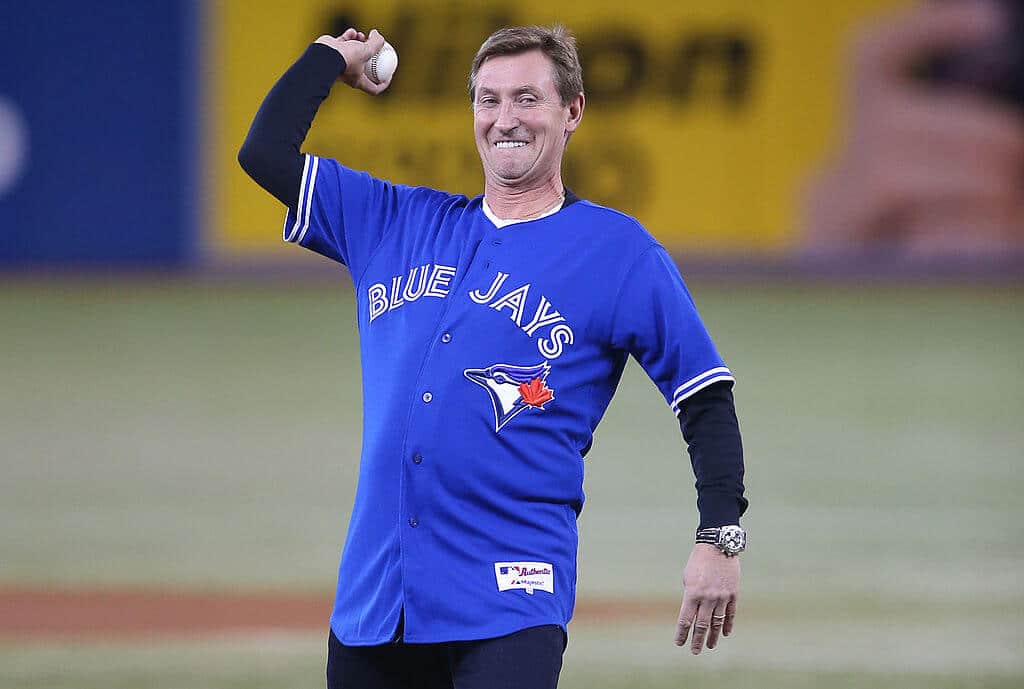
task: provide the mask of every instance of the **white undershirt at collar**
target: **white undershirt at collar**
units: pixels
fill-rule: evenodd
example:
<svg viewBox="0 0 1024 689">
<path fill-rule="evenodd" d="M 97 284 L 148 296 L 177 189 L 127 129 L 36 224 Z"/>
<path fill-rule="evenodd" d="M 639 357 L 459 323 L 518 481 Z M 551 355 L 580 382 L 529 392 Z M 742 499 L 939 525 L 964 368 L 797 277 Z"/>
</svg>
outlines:
<svg viewBox="0 0 1024 689">
<path fill-rule="evenodd" d="M 486 199 L 483 200 L 483 210 L 487 218 L 498 228 L 502 228 L 511 225 L 519 223 L 537 220 L 554 214 L 560 210 L 564 202 L 564 195 L 556 204 L 547 210 L 539 214 L 529 218 L 515 219 L 502 219 L 497 217 L 493 212 L 487 203 Z"/>
</svg>

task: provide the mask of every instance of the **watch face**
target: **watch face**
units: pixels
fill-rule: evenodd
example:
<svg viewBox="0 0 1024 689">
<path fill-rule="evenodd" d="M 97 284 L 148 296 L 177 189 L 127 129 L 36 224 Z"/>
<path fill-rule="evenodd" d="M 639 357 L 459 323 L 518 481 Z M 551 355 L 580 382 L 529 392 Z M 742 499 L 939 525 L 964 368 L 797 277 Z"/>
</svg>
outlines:
<svg viewBox="0 0 1024 689">
<path fill-rule="evenodd" d="M 724 553 L 737 554 L 741 552 L 745 549 L 746 541 L 746 535 L 743 529 L 738 526 L 728 526 L 722 528 L 719 537 L 719 543 Z"/>
</svg>

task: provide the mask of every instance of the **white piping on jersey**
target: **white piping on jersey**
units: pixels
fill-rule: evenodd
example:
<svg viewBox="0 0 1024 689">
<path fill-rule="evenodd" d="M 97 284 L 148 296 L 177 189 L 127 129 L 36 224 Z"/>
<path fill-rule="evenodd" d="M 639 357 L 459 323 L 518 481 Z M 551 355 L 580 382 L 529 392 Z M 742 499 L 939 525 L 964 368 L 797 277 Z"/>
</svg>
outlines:
<svg viewBox="0 0 1024 689">
<path fill-rule="evenodd" d="M 673 401 L 670 405 L 674 413 L 678 413 L 680 404 L 695 393 L 700 391 L 714 383 L 726 381 L 735 382 L 735 378 L 727 367 L 718 367 L 709 370 L 687 381 L 678 387 L 673 394 Z"/>
<path fill-rule="evenodd" d="M 697 393 L 713 384 L 726 381 L 735 383 L 735 377 L 728 375 L 721 375 L 712 378 L 702 383 L 691 390 L 672 404 L 671 408 L 674 414 L 678 415 L 682 403 Z"/>
<path fill-rule="evenodd" d="M 303 214 L 303 201 L 306 195 L 307 174 L 311 156 L 309 154 L 305 154 L 297 207 L 296 210 L 296 217 L 295 222 L 290 232 L 287 232 L 287 221 L 286 223 L 284 240 L 288 242 L 294 242 L 299 229 Z"/>
<path fill-rule="evenodd" d="M 532 217 L 519 219 L 502 219 L 497 217 L 493 212 L 487 203 L 486 198 L 483 201 L 482 207 L 487 218 L 499 229 L 511 225 L 541 219 L 557 213 L 561 209 L 564 202 L 564 194 L 554 206 L 543 212 Z"/>
<path fill-rule="evenodd" d="M 726 367 L 718 367 L 706 371 L 688 380 L 680 385 L 673 393 L 673 397 L 678 396 L 683 390 L 701 379 L 714 374 L 722 373 L 731 374 L 730 370 Z"/>
<path fill-rule="evenodd" d="M 313 167 L 310 175 L 308 195 L 304 210 L 305 217 L 302 230 L 297 241 L 301 244 L 308 230 L 310 220 L 313 194 L 318 168 L 319 158 L 313 155 Z"/>
</svg>

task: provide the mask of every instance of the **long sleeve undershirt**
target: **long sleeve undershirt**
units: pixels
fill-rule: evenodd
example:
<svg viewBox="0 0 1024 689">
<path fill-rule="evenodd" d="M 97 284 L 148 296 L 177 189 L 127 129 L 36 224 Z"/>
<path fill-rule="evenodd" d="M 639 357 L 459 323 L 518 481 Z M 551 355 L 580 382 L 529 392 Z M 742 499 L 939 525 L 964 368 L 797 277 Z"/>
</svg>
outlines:
<svg viewBox="0 0 1024 689">
<path fill-rule="evenodd" d="M 264 100 L 257 113 L 238 155 L 240 165 L 258 184 L 292 210 L 296 211 L 303 167 L 303 156 L 300 149 L 321 103 L 325 100 L 338 76 L 344 72 L 346 64 L 339 52 L 330 46 L 313 43 L 276 83 Z"/>
<path fill-rule="evenodd" d="M 284 74 L 273 87 L 261 105 L 238 155 L 240 165 L 258 184 L 295 212 L 297 206 L 303 166 L 303 156 L 300 149 L 320 105 L 329 94 L 334 82 L 345 69 L 345 60 L 336 50 L 328 46 L 314 43 Z M 742 444 L 735 410 L 731 383 L 720 382 L 701 390 L 682 403 L 678 418 L 684 439 L 687 444 L 696 481 L 701 528 L 738 523 L 748 504 L 744 497 Z"/>
</svg>

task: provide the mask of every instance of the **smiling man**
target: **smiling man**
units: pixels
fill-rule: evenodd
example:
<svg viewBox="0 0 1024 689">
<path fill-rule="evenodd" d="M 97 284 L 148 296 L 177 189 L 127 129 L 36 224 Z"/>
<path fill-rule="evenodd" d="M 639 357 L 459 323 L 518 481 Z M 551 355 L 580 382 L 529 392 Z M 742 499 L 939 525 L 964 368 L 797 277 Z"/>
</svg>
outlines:
<svg viewBox="0 0 1024 689">
<path fill-rule="evenodd" d="M 569 138 L 582 122 L 586 98 L 574 38 L 561 28 L 518 27 L 499 30 L 482 43 L 468 78 L 476 142 L 484 173 L 484 194 L 474 197 L 394 184 L 299 150 L 317 110 L 336 80 L 373 96 L 389 87 L 366 78 L 363 67 L 385 41 L 377 31 L 320 37 L 278 82 L 264 101 L 238 157 L 246 172 L 288 207 L 283 238 L 348 266 L 355 287 L 362 354 L 364 422 L 359 484 L 341 562 L 328 646 L 327 686 L 371 688 L 543 689 L 556 687 L 576 588 L 577 518 L 584 504 L 583 461 L 630 354 L 640 362 L 681 424 L 696 477 L 700 522 L 685 573 L 675 642 L 698 653 L 732 631 L 739 581 L 738 553 L 745 548 L 742 450 L 732 395 L 733 375 L 719 356 L 669 255 L 634 218 L 572 195 L 562 183 L 561 163 Z"/>
</svg>

